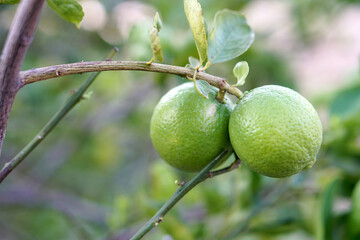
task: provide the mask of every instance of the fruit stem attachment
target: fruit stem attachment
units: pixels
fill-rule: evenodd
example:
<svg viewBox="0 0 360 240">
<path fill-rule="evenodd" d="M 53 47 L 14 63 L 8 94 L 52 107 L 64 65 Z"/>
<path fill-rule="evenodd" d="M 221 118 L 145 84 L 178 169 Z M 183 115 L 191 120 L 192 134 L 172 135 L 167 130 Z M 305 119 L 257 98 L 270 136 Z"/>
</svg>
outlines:
<svg viewBox="0 0 360 240">
<path fill-rule="evenodd" d="M 234 86 L 232 86 L 226 91 L 230 93 L 231 92 L 239 99 L 243 98 L 244 94 L 243 92 L 236 87 Z"/>
<path fill-rule="evenodd" d="M 210 178 L 212 178 L 219 175 L 226 173 L 235 169 L 241 166 L 241 161 L 236 155 L 236 160 L 229 166 L 215 171 L 209 172 L 207 177 Z"/>
<path fill-rule="evenodd" d="M 224 103 L 224 99 L 226 91 L 224 90 L 219 89 L 218 93 L 216 97 L 217 101 L 221 102 L 219 103 Z"/>
<path fill-rule="evenodd" d="M 207 179 L 230 171 L 234 169 L 240 165 L 240 161 L 238 158 L 231 166 L 212 172 L 209 171 L 220 162 L 226 155 L 227 157 L 228 150 L 225 150 L 221 153 L 213 160 L 207 165 L 194 177 L 189 181 L 182 186 L 179 187 L 175 192 L 168 200 L 151 219 L 142 226 L 138 231 L 130 240 L 136 240 L 140 239 L 148 233 L 151 229 L 155 227 L 161 222 L 162 222 L 165 215 L 174 205 L 192 189 L 197 185 Z"/>
</svg>

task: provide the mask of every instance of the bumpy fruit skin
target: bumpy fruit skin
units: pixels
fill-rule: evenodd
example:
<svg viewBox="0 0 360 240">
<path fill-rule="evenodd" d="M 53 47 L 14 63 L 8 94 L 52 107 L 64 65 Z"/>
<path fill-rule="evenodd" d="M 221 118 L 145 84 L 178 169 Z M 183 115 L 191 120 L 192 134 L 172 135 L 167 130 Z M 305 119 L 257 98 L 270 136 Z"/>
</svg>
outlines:
<svg viewBox="0 0 360 240">
<path fill-rule="evenodd" d="M 217 92 L 212 86 L 207 99 L 203 98 L 195 89 L 193 83 L 189 82 L 174 88 L 164 95 L 156 106 L 151 120 L 150 129 L 150 135 L 155 148 L 161 157 L 172 166 L 180 170 L 187 171 L 199 171 L 204 167 L 219 154 L 230 146 L 228 128 L 229 120 L 233 105 L 229 99 L 225 99 L 226 104 L 221 104 L 215 99 Z"/>
<path fill-rule="evenodd" d="M 230 139 L 235 152 L 239 157 L 248 167 L 254 171 L 267 176 L 278 178 L 290 176 L 312 166 L 315 162 L 322 140 L 322 126 L 318 114 L 311 104 L 306 99 L 296 92 L 290 89 L 284 87 L 273 85 L 268 85 L 254 89 L 246 94 L 237 104 L 231 115 L 229 126 Z"/>
</svg>

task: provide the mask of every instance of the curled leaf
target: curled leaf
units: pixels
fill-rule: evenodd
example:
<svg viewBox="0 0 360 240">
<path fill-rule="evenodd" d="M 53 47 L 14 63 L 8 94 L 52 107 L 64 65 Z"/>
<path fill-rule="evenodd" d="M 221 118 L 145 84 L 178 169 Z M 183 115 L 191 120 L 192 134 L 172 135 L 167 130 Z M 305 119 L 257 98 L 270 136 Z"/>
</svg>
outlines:
<svg viewBox="0 0 360 240">
<path fill-rule="evenodd" d="M 200 67 L 207 57 L 207 37 L 205 24 L 204 20 L 203 13 L 200 3 L 196 0 L 184 0 L 184 7 L 185 13 L 191 29 L 196 46 L 198 51 L 200 62 L 199 66 L 196 67 Z"/>
<path fill-rule="evenodd" d="M 246 21 L 245 17 L 239 13 L 234 11 L 225 9 L 216 13 L 214 22 L 214 26 L 210 32 L 208 38 L 208 51 L 207 49 L 208 61 L 211 63 L 218 63 L 230 60 L 241 55 L 243 53 L 250 47 L 254 40 L 255 35 Z"/>
<path fill-rule="evenodd" d="M 159 33 L 160 29 L 161 31 L 162 26 L 162 22 L 158 12 L 157 11 L 154 18 L 153 27 L 155 27 Z"/>
<path fill-rule="evenodd" d="M 249 72 L 249 67 L 247 62 L 245 61 L 241 61 L 236 64 L 233 70 L 233 73 L 236 78 L 237 78 L 237 83 L 233 86 L 240 86 L 244 84 L 245 82 L 245 80 Z"/>
<path fill-rule="evenodd" d="M 75 0 L 47 0 L 48 5 L 61 17 L 65 20 L 67 21 L 75 24 L 78 29 L 80 27 L 80 23 L 84 17 L 84 13 L 81 5 Z"/>
<path fill-rule="evenodd" d="M 150 43 L 153 54 L 153 58 L 154 58 L 158 61 L 163 62 L 163 58 L 162 51 L 160 43 L 160 39 L 159 37 L 157 28 L 154 27 L 153 26 L 149 32 Z"/>
</svg>

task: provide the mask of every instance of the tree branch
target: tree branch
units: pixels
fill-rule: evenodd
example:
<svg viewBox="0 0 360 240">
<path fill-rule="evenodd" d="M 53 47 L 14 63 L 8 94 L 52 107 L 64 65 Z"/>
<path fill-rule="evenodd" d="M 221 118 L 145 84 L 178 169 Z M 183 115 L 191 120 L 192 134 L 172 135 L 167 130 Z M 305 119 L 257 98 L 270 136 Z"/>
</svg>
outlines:
<svg viewBox="0 0 360 240">
<path fill-rule="evenodd" d="M 0 66 L 0 153 L 1 155 L 2 144 L 5 137 L 7 123 L 9 114 L 16 94 L 21 87 L 21 83 L 19 76 L 20 69 L 29 45 L 32 41 L 36 26 L 45 0 L 22 0 L 15 15 L 6 40 L 1 57 Z"/>
<path fill-rule="evenodd" d="M 188 77 L 192 78 L 194 74 L 194 70 L 189 68 L 156 63 L 148 64 L 146 62 L 136 61 L 95 61 L 93 62 L 82 62 L 58 65 L 22 71 L 20 74 L 21 83 L 24 85 L 48 79 L 69 75 L 84 73 L 88 72 L 122 70 L 133 70 L 154 72 L 174 74 L 183 77 Z M 222 90 L 226 90 L 227 92 L 240 98 L 244 94 L 237 88 L 232 86 L 222 78 L 208 74 L 204 72 L 198 72 L 196 75 L 198 80 L 205 80 L 210 84 Z"/>
<path fill-rule="evenodd" d="M 101 72 L 96 72 L 91 74 L 85 82 L 69 97 L 65 103 L 55 114 L 43 128 L 39 132 L 17 155 L 4 165 L 4 167 L 0 171 L 0 183 L 27 157 L 43 140 L 57 125 L 73 107 L 82 100 L 85 92 L 94 81 Z M 109 54 L 108 59 L 112 59 L 118 51 L 115 47 Z"/>
<path fill-rule="evenodd" d="M 163 221 L 163 216 L 184 196 L 192 189 L 197 185 L 207 179 L 221 174 L 230 171 L 234 169 L 240 165 L 240 160 L 238 159 L 230 166 L 218 171 L 213 172 L 209 172 L 212 168 L 218 164 L 227 154 L 229 150 L 225 150 L 220 154 L 206 166 L 194 177 L 190 181 L 186 183 L 181 185 L 176 191 L 168 200 L 151 219 L 142 226 L 138 231 L 130 240 L 136 240 L 140 239 L 145 235 L 153 228 Z"/>
</svg>

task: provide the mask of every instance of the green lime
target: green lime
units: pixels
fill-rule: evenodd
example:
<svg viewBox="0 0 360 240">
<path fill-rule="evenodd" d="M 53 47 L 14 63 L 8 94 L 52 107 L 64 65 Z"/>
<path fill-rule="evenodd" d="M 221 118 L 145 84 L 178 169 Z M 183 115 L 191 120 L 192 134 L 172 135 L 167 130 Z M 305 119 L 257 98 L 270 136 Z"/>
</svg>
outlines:
<svg viewBox="0 0 360 240">
<path fill-rule="evenodd" d="M 268 85 L 254 89 L 247 93 L 237 104 L 231 115 L 229 126 L 230 139 L 235 152 L 239 157 L 251 170 L 270 177 L 288 177 L 312 166 L 315 162 L 322 140 L 322 126 L 318 115 L 312 104 L 295 91 L 284 87 L 272 85 Z"/>
<path fill-rule="evenodd" d="M 204 98 L 196 91 L 192 82 L 188 82 L 174 88 L 164 95 L 156 106 L 151 120 L 150 131 L 151 140 L 155 148 L 161 157 L 172 166 L 180 170 L 187 171 L 199 171 L 204 167 L 219 154 L 230 146 L 228 128 L 229 120 L 233 105 L 229 99 L 225 99 L 225 104 L 219 103 L 215 98 L 217 95 L 217 90 L 211 86 L 207 99 Z"/>
</svg>

